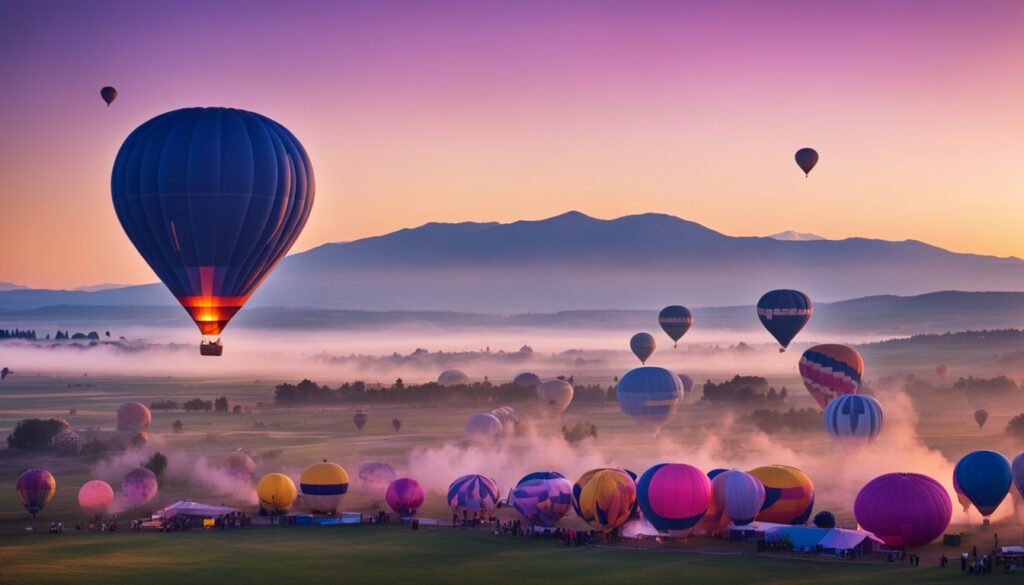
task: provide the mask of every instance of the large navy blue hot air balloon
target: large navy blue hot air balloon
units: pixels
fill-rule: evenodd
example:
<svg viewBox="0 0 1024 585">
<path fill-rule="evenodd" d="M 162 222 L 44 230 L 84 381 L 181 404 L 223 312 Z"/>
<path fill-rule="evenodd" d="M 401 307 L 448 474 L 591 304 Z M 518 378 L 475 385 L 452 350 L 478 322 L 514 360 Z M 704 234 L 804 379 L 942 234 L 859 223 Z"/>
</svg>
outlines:
<svg viewBox="0 0 1024 585">
<path fill-rule="evenodd" d="M 819 157 L 818 153 L 812 148 L 806 147 L 798 150 L 795 155 L 796 162 L 803 172 L 805 172 L 805 177 L 809 176 L 809 172 L 814 168 L 818 161 Z"/>
<path fill-rule="evenodd" d="M 164 113 L 142 124 L 127 137 L 115 159 L 111 182 L 114 207 L 123 229 L 146 261 L 190 315 L 204 335 L 217 336 L 296 241 L 309 216 L 314 198 L 313 168 L 304 148 L 291 132 L 276 122 L 259 114 L 230 108 L 187 108 Z M 220 340 L 200 345 L 203 355 L 220 355 Z"/>
<path fill-rule="evenodd" d="M 774 290 L 766 293 L 761 297 L 757 305 L 757 314 L 762 324 L 779 343 L 783 347 L 779 350 L 783 352 L 809 320 L 813 312 L 813 306 L 809 297 L 800 291 L 792 290 Z"/>
<path fill-rule="evenodd" d="M 682 384 L 677 375 L 667 369 L 651 366 L 642 366 L 631 370 L 624 374 L 618 383 L 616 395 L 622 411 L 644 426 L 654 431 L 658 430 L 671 419 L 683 394 Z"/>
<path fill-rule="evenodd" d="M 979 450 L 967 454 L 960 459 L 953 470 L 954 482 L 975 507 L 986 517 L 992 514 L 1008 494 L 1013 480 L 1011 465 L 1007 458 L 998 452 L 987 450 Z"/>
<path fill-rule="evenodd" d="M 659 314 L 659 323 L 663 330 L 674 342 L 674 348 L 678 341 L 685 335 L 692 325 L 692 313 L 685 307 L 677 305 L 673 305 L 663 308 Z"/>
</svg>

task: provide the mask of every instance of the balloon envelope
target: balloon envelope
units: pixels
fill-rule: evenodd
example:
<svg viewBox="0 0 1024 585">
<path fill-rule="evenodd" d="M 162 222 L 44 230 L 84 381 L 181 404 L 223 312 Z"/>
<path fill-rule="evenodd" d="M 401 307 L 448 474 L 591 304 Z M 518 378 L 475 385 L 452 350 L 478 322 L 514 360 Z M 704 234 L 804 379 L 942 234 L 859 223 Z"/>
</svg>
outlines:
<svg viewBox="0 0 1024 585">
<path fill-rule="evenodd" d="M 256 490 L 261 508 L 270 514 L 279 514 L 284 512 L 295 502 L 298 492 L 294 482 L 286 475 L 279 473 L 270 473 L 261 478 L 257 484 Z"/>
<path fill-rule="evenodd" d="M 442 371 L 438 378 L 438 384 L 445 386 L 462 385 L 470 383 L 469 377 L 462 371 L 455 369 Z"/>
<path fill-rule="evenodd" d="M 58 456 L 71 456 L 79 454 L 81 450 L 83 442 L 80 436 L 69 428 L 64 428 L 57 433 L 51 440 L 50 445 Z"/>
<path fill-rule="evenodd" d="M 1013 479 L 1013 483 L 1019 494 L 1024 498 L 1024 453 L 1020 453 L 1012 460 L 1011 470 Z"/>
<path fill-rule="evenodd" d="M 226 457 L 224 461 L 224 466 L 228 473 L 234 478 L 248 482 L 252 482 L 252 475 L 256 467 L 255 463 L 251 457 L 245 452 L 240 449 L 233 452 Z"/>
<path fill-rule="evenodd" d="M 831 400 L 842 395 L 857 393 L 861 386 L 864 369 L 864 362 L 859 352 L 848 346 L 837 344 L 825 344 L 814 346 L 805 351 L 800 360 L 798 367 L 806 389 L 822 408 L 826 407 Z"/>
<path fill-rule="evenodd" d="M 33 517 L 45 507 L 54 496 L 56 489 L 56 482 L 54 477 L 49 471 L 39 468 L 34 468 L 25 471 L 18 478 L 16 485 L 16 491 L 19 501 Z"/>
<path fill-rule="evenodd" d="M 763 295 L 757 305 L 757 314 L 762 324 L 783 348 L 787 347 L 809 320 L 813 312 L 813 306 L 809 297 L 801 292 L 793 290 L 773 290 Z"/>
<path fill-rule="evenodd" d="M 684 394 L 689 394 L 692 390 L 694 386 L 694 381 L 692 377 L 687 374 L 683 373 L 679 373 L 678 376 L 682 385 L 683 390 Z"/>
<path fill-rule="evenodd" d="M 765 501 L 766 495 L 765 489 L 760 480 L 748 473 L 738 470 L 732 470 L 721 474 L 724 493 L 724 506 L 726 514 L 736 526 L 749 525 L 758 516 Z"/>
<path fill-rule="evenodd" d="M 624 470 L 611 468 L 593 470 L 585 474 L 578 480 L 573 489 L 576 510 L 582 519 L 596 529 L 606 533 L 615 530 L 629 520 L 637 504 L 637 489 L 634 480 Z M 579 489 L 577 496 L 577 485 Z"/>
<path fill-rule="evenodd" d="M 136 128 L 123 143 L 115 159 L 111 181 L 114 208 L 126 234 L 150 267 L 178 300 L 204 335 L 218 335 L 298 238 L 311 210 L 314 197 L 313 168 L 304 148 L 286 128 L 262 115 L 230 108 L 186 108 L 159 115 Z"/>
<path fill-rule="evenodd" d="M 497 485 L 494 480 L 487 476 L 478 474 L 470 474 L 458 478 L 450 484 L 447 496 L 447 500 L 451 509 L 455 512 L 467 511 L 469 512 L 489 510 L 495 509 L 500 498 Z"/>
<path fill-rule="evenodd" d="M 107 512 L 113 503 L 114 497 L 114 492 L 111 486 L 107 482 L 100 480 L 90 480 L 80 487 L 77 498 L 79 505 L 84 511 L 90 514 L 102 514 Z"/>
<path fill-rule="evenodd" d="M 572 484 L 560 473 L 549 471 L 531 473 L 523 477 L 512 490 L 509 496 L 509 502 L 529 524 L 545 527 L 553 527 L 561 517 L 567 513 L 571 506 Z"/>
<path fill-rule="evenodd" d="M 393 419 L 392 421 L 392 425 L 395 431 L 398 432 L 401 428 L 402 424 L 400 420 L 398 419 Z"/>
<path fill-rule="evenodd" d="M 381 462 L 366 462 L 359 466 L 358 475 L 361 490 L 372 498 L 379 500 L 384 497 L 389 486 L 396 478 L 396 474 L 393 468 L 388 464 Z"/>
<path fill-rule="evenodd" d="M 119 431 L 134 432 L 140 432 L 148 428 L 152 420 L 152 416 L 148 407 L 141 403 L 137 402 L 129 402 L 121 405 L 118 410 L 117 415 L 117 428 Z"/>
<path fill-rule="evenodd" d="M 630 347 L 635 356 L 644 364 L 654 352 L 656 348 L 656 343 L 652 335 L 645 332 L 641 332 L 635 334 L 630 340 Z"/>
<path fill-rule="evenodd" d="M 503 426 L 499 419 L 494 415 L 490 413 L 477 413 L 470 416 L 465 423 L 465 434 L 472 439 L 494 439 L 501 435 L 503 431 Z"/>
<path fill-rule="evenodd" d="M 362 430 L 369 418 L 368 414 L 364 412 L 356 412 L 353 417 L 353 421 L 358 430 Z"/>
<path fill-rule="evenodd" d="M 677 305 L 673 305 L 663 308 L 659 314 L 659 323 L 665 333 L 675 342 L 682 338 L 690 328 L 692 324 L 692 313 L 685 307 Z"/>
<path fill-rule="evenodd" d="M 128 500 L 134 506 L 140 506 L 145 504 L 152 500 L 156 495 L 158 491 L 158 483 L 156 475 L 150 470 L 145 468 L 140 467 L 129 471 L 124 477 L 121 484 L 121 490 Z"/>
<path fill-rule="evenodd" d="M 718 534 L 729 524 L 731 520 L 726 510 L 725 473 L 730 470 L 720 468 L 711 470 L 707 474 L 711 483 L 711 496 L 707 511 L 698 524 L 696 529 L 709 534 Z"/>
<path fill-rule="evenodd" d="M 100 93 L 101 97 L 108 107 L 116 98 L 117 96 L 117 91 L 114 87 L 110 86 L 105 86 L 101 88 Z"/>
<path fill-rule="evenodd" d="M 974 414 L 974 418 L 980 429 L 982 428 L 988 419 L 989 415 L 987 410 L 983 409 L 977 409 Z"/>
<path fill-rule="evenodd" d="M 882 430 L 883 422 L 883 414 L 880 404 L 871 396 L 856 394 L 847 394 L 840 396 L 829 403 L 824 412 L 824 426 L 831 437 L 836 441 L 844 445 L 862 446 L 874 440 Z"/>
<path fill-rule="evenodd" d="M 1000 453 L 988 450 L 979 450 L 964 455 L 955 466 L 953 474 L 957 486 L 976 508 L 986 517 L 993 513 L 1009 492 L 1012 482 L 1012 469 L 1009 461 Z"/>
<path fill-rule="evenodd" d="M 385 499 L 389 507 L 401 517 L 413 517 L 424 503 L 425 497 L 423 487 L 413 478 L 399 478 L 390 483 L 386 490 Z"/>
<path fill-rule="evenodd" d="M 802 171 L 805 172 L 805 176 L 808 176 L 810 172 L 818 162 L 819 156 L 817 152 L 812 148 L 806 147 L 798 150 L 795 155 L 795 161 Z"/>
<path fill-rule="evenodd" d="M 711 500 L 711 482 L 705 473 L 693 466 L 679 463 L 662 463 L 654 466 L 641 475 L 636 484 L 637 500 L 646 520 L 658 531 L 680 538 L 686 537 L 706 513 Z"/>
<path fill-rule="evenodd" d="M 536 374 L 531 372 L 523 372 L 516 375 L 513 381 L 515 385 L 526 388 L 534 388 L 540 385 L 542 382 L 541 378 Z"/>
<path fill-rule="evenodd" d="M 642 366 L 631 370 L 622 376 L 616 387 L 616 397 L 622 411 L 643 426 L 655 431 L 659 429 L 671 419 L 683 394 L 682 384 L 677 375 L 667 369 L 651 366 Z"/>
<path fill-rule="evenodd" d="M 349 476 L 346 470 L 339 465 L 327 462 L 320 462 L 309 466 L 305 469 L 300 477 L 300 489 L 303 497 L 302 504 L 314 512 L 332 514 L 338 511 L 349 488 Z"/>
<path fill-rule="evenodd" d="M 914 547 L 926 544 L 941 536 L 949 524 L 952 516 L 952 504 L 946 490 L 935 480 L 927 476 L 914 473 L 889 473 L 873 479 L 860 490 L 854 504 L 854 511 L 857 522 L 864 529 L 873 533 L 890 547 Z"/>
<path fill-rule="evenodd" d="M 560 414 L 565 411 L 571 402 L 574 394 L 574 390 L 571 384 L 565 380 L 557 379 L 553 379 L 542 383 L 537 388 L 537 395 L 545 411 L 551 414 Z"/>
<path fill-rule="evenodd" d="M 760 480 L 765 489 L 765 501 L 756 519 L 759 521 L 783 524 L 802 525 L 806 524 L 812 513 L 815 499 L 813 481 L 799 469 L 781 465 L 771 465 L 756 468 L 749 471 L 750 474 Z"/>
</svg>

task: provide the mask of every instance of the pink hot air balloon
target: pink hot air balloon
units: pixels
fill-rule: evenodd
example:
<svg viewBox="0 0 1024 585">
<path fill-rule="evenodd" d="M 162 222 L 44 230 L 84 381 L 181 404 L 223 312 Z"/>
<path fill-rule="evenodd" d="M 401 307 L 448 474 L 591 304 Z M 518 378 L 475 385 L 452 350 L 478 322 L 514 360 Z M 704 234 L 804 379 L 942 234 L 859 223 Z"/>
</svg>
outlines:
<svg viewBox="0 0 1024 585">
<path fill-rule="evenodd" d="M 140 506 L 145 504 L 151 500 L 156 496 L 158 489 L 158 484 L 156 476 L 153 472 L 148 469 L 140 467 L 132 470 L 126 474 L 122 481 L 121 488 L 122 492 L 133 506 Z"/>
<path fill-rule="evenodd" d="M 137 402 L 128 402 L 120 406 L 117 413 L 117 427 L 118 431 L 139 432 L 143 431 L 151 425 L 152 416 L 148 407 L 141 403 Z"/>
<path fill-rule="evenodd" d="M 637 481 L 637 499 L 644 516 L 653 527 L 659 531 L 677 538 L 685 538 L 705 514 L 711 501 L 711 482 L 705 473 L 693 466 L 679 463 L 662 463 L 648 469 Z"/>
<path fill-rule="evenodd" d="M 81 508 L 88 513 L 97 515 L 106 513 L 110 508 L 114 499 L 114 492 L 111 486 L 107 482 L 100 480 L 91 480 L 82 485 L 78 493 L 78 502 Z"/>
<path fill-rule="evenodd" d="M 952 517 L 952 503 L 945 489 L 935 480 L 925 475 L 914 473 L 890 473 L 875 478 L 862 488 L 856 497 L 854 510 L 858 525 L 878 536 L 886 544 L 893 547 L 915 547 L 929 543 L 943 534 Z"/>
<path fill-rule="evenodd" d="M 385 494 L 385 499 L 388 505 L 401 517 L 410 517 L 415 515 L 424 502 L 425 496 L 423 488 L 415 479 L 409 478 L 399 478 L 390 483 Z"/>
</svg>

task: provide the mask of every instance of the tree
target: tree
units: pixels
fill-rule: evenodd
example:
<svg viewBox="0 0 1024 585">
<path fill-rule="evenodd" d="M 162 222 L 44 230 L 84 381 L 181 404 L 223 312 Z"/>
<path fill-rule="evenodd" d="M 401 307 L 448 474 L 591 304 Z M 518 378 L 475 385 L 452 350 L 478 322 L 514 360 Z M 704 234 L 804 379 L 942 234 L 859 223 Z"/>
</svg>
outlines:
<svg viewBox="0 0 1024 585">
<path fill-rule="evenodd" d="M 1018 438 L 1024 438 L 1024 414 L 1019 414 L 1010 419 L 1007 425 L 1006 432 L 1013 437 Z"/>
<path fill-rule="evenodd" d="M 235 405 L 234 405 L 232 409 L 232 413 L 237 414 L 241 413 L 242 409 L 241 405 L 237 404 Z"/>
<path fill-rule="evenodd" d="M 66 422 L 56 419 L 49 419 L 45 420 L 34 418 L 20 420 L 13 431 L 7 438 L 8 448 L 23 450 L 32 450 L 47 447 L 55 435 L 67 426 Z"/>
<path fill-rule="evenodd" d="M 222 396 L 216 399 L 214 405 L 215 412 L 222 413 L 227 413 L 229 405 L 227 398 Z"/>
<path fill-rule="evenodd" d="M 167 467 L 167 457 L 159 451 L 155 452 L 143 466 L 153 472 L 158 478 Z"/>
<path fill-rule="evenodd" d="M 172 429 L 174 433 L 181 433 L 183 430 L 183 424 L 181 420 L 180 419 L 175 421 L 172 425 Z"/>
</svg>

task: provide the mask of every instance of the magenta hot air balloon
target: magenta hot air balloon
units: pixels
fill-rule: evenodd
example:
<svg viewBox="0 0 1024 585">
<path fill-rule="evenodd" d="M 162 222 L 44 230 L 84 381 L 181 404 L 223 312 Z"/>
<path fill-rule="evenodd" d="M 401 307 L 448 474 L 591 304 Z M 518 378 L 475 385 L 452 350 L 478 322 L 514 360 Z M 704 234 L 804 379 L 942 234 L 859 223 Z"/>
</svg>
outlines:
<svg viewBox="0 0 1024 585">
<path fill-rule="evenodd" d="M 107 482 L 100 480 L 90 480 L 81 486 L 78 493 L 78 502 L 80 507 L 86 512 L 90 514 L 98 515 L 106 513 L 110 508 L 113 503 L 114 497 L 114 492 L 111 486 Z"/>
<path fill-rule="evenodd" d="M 861 489 L 855 500 L 854 511 L 857 522 L 862 528 L 873 533 L 889 546 L 902 548 L 922 546 L 941 536 L 948 526 L 952 516 L 952 504 L 948 494 L 939 482 L 925 475 L 914 473 L 890 473 L 875 478 Z"/>
<path fill-rule="evenodd" d="M 711 482 L 705 473 L 693 466 L 679 463 L 663 463 L 648 469 L 637 481 L 637 499 L 645 519 L 657 530 L 678 538 L 685 538 L 705 514 L 711 501 L 712 491 Z"/>
<path fill-rule="evenodd" d="M 122 492 L 128 500 L 134 506 L 140 506 L 145 504 L 152 500 L 156 495 L 158 490 L 158 484 L 156 476 L 151 470 L 141 467 L 132 470 L 125 475 L 122 481 L 121 488 Z"/>
<path fill-rule="evenodd" d="M 423 488 L 415 479 L 404 477 L 395 480 L 388 485 L 385 496 L 386 503 L 401 517 L 410 517 L 415 515 L 424 502 L 425 496 Z"/>
</svg>

